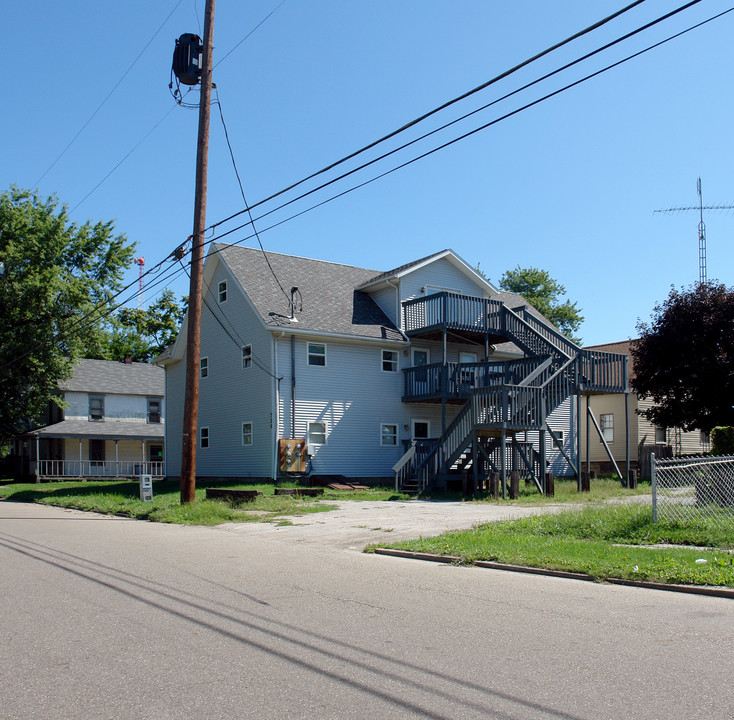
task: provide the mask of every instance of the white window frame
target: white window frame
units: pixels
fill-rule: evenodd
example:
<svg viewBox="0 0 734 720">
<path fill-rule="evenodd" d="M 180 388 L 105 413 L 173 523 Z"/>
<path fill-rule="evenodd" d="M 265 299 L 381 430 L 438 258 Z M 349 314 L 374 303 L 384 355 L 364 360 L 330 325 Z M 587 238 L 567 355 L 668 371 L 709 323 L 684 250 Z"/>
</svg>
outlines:
<svg viewBox="0 0 734 720">
<path fill-rule="evenodd" d="M 389 447 L 391 448 L 398 447 L 399 443 L 399 425 L 395 422 L 380 422 L 380 445 L 383 447 Z M 383 430 L 387 427 L 391 427 L 394 428 L 394 434 L 385 434 Z M 394 443 L 388 443 L 384 442 L 386 437 L 394 437 Z"/>
<path fill-rule="evenodd" d="M 307 430 L 307 443 L 309 447 L 316 445 L 320 446 L 327 444 L 328 434 L 328 430 L 327 423 L 322 421 L 314 421 L 308 423 Z M 317 425 L 323 427 L 323 432 L 317 432 L 311 429 L 312 427 Z M 314 435 L 321 437 L 322 435 L 324 440 L 318 441 L 312 439 Z"/>
<path fill-rule="evenodd" d="M 243 447 L 252 447 L 254 444 L 254 423 L 250 421 L 246 421 L 242 423 L 242 443 Z M 249 442 L 246 442 L 246 439 L 249 434 Z M 246 426 L 249 426 L 249 431 L 246 431 Z"/>
<path fill-rule="evenodd" d="M 200 449 L 208 449 L 210 446 L 210 441 L 209 426 L 199 428 L 199 445 Z"/>
<path fill-rule="evenodd" d="M 226 280 L 218 282 L 218 301 L 220 305 L 227 301 L 228 291 L 228 285 Z"/>
<path fill-rule="evenodd" d="M 242 346 L 242 369 L 249 369 L 252 365 L 252 347 L 251 343 L 246 345 Z"/>
<path fill-rule="evenodd" d="M 600 415 L 599 426 L 602 436 L 608 445 L 613 444 L 614 440 L 614 413 L 605 413 Z M 611 418 L 611 423 L 606 424 L 605 418 Z"/>
<path fill-rule="evenodd" d="M 658 445 L 658 444 L 663 445 L 667 444 L 667 428 L 665 427 L 655 426 L 654 430 L 655 434 L 655 444 Z M 659 433 L 662 434 L 662 439 L 659 439 Z"/>
<path fill-rule="evenodd" d="M 381 349 L 380 362 L 381 372 L 392 374 L 399 372 L 399 353 L 395 350 Z M 394 359 L 386 359 L 385 354 L 392 355 Z M 385 369 L 385 363 L 389 363 L 392 369 Z"/>
<path fill-rule="evenodd" d="M 200 368 L 199 370 L 200 374 L 200 378 L 207 378 L 209 375 L 208 357 L 200 357 Z"/>
<path fill-rule="evenodd" d="M 306 360 L 308 366 L 315 367 L 327 367 L 327 346 L 325 343 L 315 342 L 308 342 L 306 346 L 307 356 Z M 323 353 L 312 351 L 312 347 L 323 347 Z M 311 362 L 312 358 L 323 358 L 323 363 Z"/>
</svg>

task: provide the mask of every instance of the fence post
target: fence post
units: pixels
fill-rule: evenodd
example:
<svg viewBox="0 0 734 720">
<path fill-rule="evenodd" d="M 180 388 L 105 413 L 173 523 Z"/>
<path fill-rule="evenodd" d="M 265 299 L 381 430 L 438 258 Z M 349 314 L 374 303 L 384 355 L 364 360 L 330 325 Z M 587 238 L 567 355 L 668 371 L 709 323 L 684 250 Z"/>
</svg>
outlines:
<svg viewBox="0 0 734 720">
<path fill-rule="evenodd" d="M 654 453 L 651 453 L 650 457 L 651 469 L 651 477 L 652 499 L 653 518 L 653 522 L 657 522 L 657 498 L 656 475 L 656 459 Z"/>
</svg>

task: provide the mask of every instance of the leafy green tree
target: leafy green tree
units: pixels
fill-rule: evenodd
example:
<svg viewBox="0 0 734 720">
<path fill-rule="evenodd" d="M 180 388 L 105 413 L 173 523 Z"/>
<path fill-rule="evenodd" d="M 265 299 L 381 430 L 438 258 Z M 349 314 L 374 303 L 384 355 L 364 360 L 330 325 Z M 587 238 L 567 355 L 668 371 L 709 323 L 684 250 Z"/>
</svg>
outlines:
<svg viewBox="0 0 734 720">
<path fill-rule="evenodd" d="M 650 323 L 640 322 L 637 327 L 640 337 L 630 346 L 635 372 L 629 383 L 638 395 L 651 398 L 656 404 L 641 414 L 658 426 L 710 432 L 715 426 L 734 426 L 734 294 L 734 290 L 716 282 L 700 283 L 688 290 L 671 289 L 669 296 L 663 303 L 655 306 Z"/>
<path fill-rule="evenodd" d="M 23 430 L 30 418 L 39 417 L 53 397 L 58 381 L 69 377 L 73 360 L 105 344 L 100 324 L 108 299 L 121 287 L 123 274 L 133 258 L 134 246 L 122 235 L 114 235 L 112 222 L 75 224 L 69 220 L 67 208 L 54 197 L 42 198 L 36 193 L 13 186 L 0 195 L 0 259 L 2 275 L 0 279 L 0 439 L 6 439 Z"/>
<path fill-rule="evenodd" d="M 122 308 L 112 319 L 107 330 L 107 342 L 103 352 L 103 358 L 120 360 L 129 357 L 135 361 L 144 362 L 152 360 L 176 340 L 187 306 L 188 298 L 182 297 L 180 303 L 175 301 L 174 292 L 165 289 L 156 302 L 145 309 Z"/>
<path fill-rule="evenodd" d="M 562 301 L 561 297 L 565 295 L 566 291 L 565 287 L 550 276 L 547 271 L 532 267 L 524 268 L 519 266 L 512 270 L 504 272 L 498 284 L 502 290 L 519 294 L 548 319 L 565 335 L 574 342 L 580 344 L 580 338 L 574 336 L 584 319 L 577 304 L 568 300 Z"/>
</svg>

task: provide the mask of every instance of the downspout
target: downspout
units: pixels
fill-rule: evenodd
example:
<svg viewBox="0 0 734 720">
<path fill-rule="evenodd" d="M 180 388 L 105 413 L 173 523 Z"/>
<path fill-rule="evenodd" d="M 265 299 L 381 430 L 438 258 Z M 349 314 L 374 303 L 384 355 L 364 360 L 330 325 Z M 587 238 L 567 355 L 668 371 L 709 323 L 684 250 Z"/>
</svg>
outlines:
<svg viewBox="0 0 734 720">
<path fill-rule="evenodd" d="M 296 432 L 295 427 L 296 425 L 296 382 L 295 359 L 295 336 L 291 334 L 291 437 L 296 438 Z"/>
<path fill-rule="evenodd" d="M 274 337 L 273 348 L 273 380 L 275 388 L 274 397 L 274 406 L 272 414 L 273 420 L 273 443 L 272 478 L 275 482 L 277 478 L 278 464 L 278 430 L 280 422 L 280 377 L 278 371 L 278 342 L 280 338 L 284 337 L 285 333 L 283 330 L 280 335 Z"/>
</svg>

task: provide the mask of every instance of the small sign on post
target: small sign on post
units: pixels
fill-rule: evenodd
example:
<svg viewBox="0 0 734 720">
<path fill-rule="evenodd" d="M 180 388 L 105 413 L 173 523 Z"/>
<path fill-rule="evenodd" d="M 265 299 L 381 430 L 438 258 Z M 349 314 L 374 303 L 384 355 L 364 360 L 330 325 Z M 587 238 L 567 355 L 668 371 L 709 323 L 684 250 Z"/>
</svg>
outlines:
<svg viewBox="0 0 734 720">
<path fill-rule="evenodd" d="M 145 501 L 152 501 L 153 497 L 152 484 L 152 475 L 140 475 L 140 500 Z"/>
</svg>

